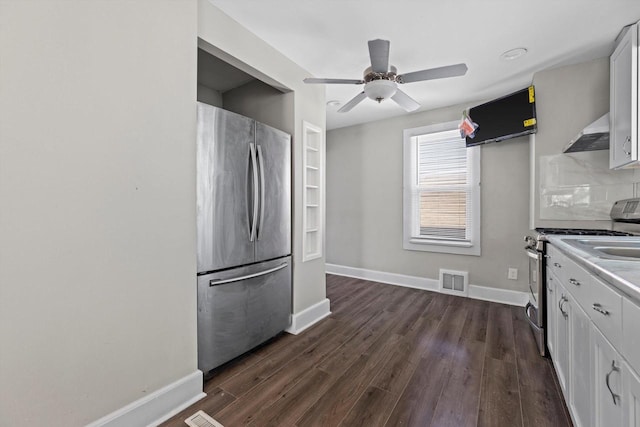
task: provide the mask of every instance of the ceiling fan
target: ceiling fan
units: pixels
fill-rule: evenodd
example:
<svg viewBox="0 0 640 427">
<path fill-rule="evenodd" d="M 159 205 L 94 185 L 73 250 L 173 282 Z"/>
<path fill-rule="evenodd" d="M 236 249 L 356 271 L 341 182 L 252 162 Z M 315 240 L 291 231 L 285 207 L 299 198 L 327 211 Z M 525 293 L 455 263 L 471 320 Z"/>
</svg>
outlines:
<svg viewBox="0 0 640 427">
<path fill-rule="evenodd" d="M 398 88 L 398 84 L 452 77 L 464 75 L 468 67 L 463 63 L 417 71 L 399 75 L 396 68 L 389 64 L 389 50 L 390 44 L 389 40 L 375 39 L 368 42 L 371 65 L 364 71 L 362 80 L 348 79 L 306 78 L 304 83 L 321 84 L 365 84 L 364 90 L 340 108 L 337 112 L 348 112 L 367 97 L 380 103 L 389 97 L 408 112 L 415 111 L 421 105 Z"/>
</svg>

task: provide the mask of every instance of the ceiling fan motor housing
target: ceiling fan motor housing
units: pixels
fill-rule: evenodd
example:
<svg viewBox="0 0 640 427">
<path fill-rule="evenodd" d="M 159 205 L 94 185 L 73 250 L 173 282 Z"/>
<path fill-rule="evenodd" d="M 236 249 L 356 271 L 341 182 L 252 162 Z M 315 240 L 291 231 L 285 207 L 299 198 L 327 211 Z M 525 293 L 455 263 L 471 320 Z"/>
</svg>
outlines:
<svg viewBox="0 0 640 427">
<path fill-rule="evenodd" d="M 384 73 L 374 72 L 371 67 L 367 68 L 364 72 L 363 79 L 365 83 L 364 91 L 367 97 L 380 103 L 385 99 L 389 98 L 395 94 L 397 90 L 396 77 L 397 69 L 393 66 L 389 66 L 389 70 Z"/>
</svg>

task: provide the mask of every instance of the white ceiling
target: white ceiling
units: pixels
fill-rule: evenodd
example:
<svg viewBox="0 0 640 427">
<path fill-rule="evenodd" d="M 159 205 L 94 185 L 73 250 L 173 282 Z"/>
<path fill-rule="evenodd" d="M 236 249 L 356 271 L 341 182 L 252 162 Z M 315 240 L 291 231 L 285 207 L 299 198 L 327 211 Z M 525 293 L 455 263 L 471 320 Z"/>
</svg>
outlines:
<svg viewBox="0 0 640 427">
<path fill-rule="evenodd" d="M 530 85 L 534 72 L 553 67 L 608 56 L 612 50 L 614 41 L 623 26 L 640 20 L 640 0 L 502 0 L 460 0 L 456 1 L 412 0 L 208 0 L 219 8 L 316 77 L 359 79 L 370 64 L 367 41 L 378 38 L 391 40 L 390 63 L 396 66 L 399 74 L 463 62 L 468 65 L 466 76 L 401 85 L 401 89 L 421 104 L 421 111 L 462 103 L 472 106 L 486 100 L 501 96 Z M 404 114 L 404 110 L 388 99 L 379 105 L 368 98 L 348 113 L 337 113 L 338 107 L 327 107 L 327 128 L 332 129 Z M 362 90 L 362 85 L 327 85 L 327 100 L 338 100 L 342 105 Z M 500 59 L 500 53 L 519 47 L 528 48 L 528 55 L 510 62 Z"/>
</svg>

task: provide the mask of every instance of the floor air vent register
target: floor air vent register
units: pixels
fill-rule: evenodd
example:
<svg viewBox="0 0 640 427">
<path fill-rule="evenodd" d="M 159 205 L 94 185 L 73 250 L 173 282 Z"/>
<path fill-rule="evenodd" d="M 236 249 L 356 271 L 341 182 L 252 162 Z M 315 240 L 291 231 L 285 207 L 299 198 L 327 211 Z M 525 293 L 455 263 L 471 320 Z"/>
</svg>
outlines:
<svg viewBox="0 0 640 427">
<path fill-rule="evenodd" d="M 440 292 L 445 293 L 464 296 L 468 296 L 468 272 L 440 269 L 439 272 L 439 282 Z"/>
<path fill-rule="evenodd" d="M 185 420 L 186 424 L 191 427 L 223 427 L 223 425 L 219 423 L 207 414 L 204 411 L 200 410 Z"/>
</svg>

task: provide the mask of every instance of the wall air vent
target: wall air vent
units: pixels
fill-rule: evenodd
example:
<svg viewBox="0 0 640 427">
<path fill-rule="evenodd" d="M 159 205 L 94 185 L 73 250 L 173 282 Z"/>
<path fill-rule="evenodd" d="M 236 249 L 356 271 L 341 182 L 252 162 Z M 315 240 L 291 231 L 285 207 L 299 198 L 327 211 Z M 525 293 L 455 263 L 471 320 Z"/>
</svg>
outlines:
<svg viewBox="0 0 640 427">
<path fill-rule="evenodd" d="M 223 427 L 223 425 L 219 423 L 207 414 L 204 411 L 200 410 L 185 420 L 186 424 L 191 427 Z"/>
<path fill-rule="evenodd" d="M 440 292 L 462 296 L 468 296 L 468 272 L 440 269 L 439 274 L 439 287 Z"/>
</svg>

